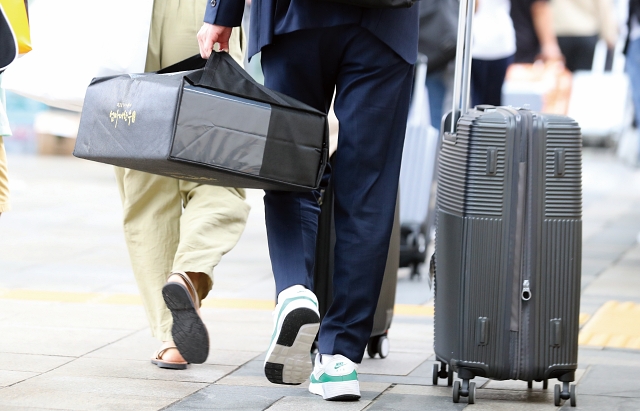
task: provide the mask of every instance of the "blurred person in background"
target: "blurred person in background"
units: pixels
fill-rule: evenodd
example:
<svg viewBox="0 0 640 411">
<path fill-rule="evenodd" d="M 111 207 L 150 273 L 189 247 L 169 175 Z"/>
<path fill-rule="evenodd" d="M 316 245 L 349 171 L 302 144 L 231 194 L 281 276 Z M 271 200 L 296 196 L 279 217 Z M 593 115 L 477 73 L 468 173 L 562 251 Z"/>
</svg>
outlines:
<svg viewBox="0 0 640 411">
<path fill-rule="evenodd" d="M 600 38 L 604 39 L 609 49 L 613 49 L 617 40 L 618 29 L 616 20 L 614 16 L 614 3 L 610 0 L 551 0 L 554 28 L 562 54 L 564 55 L 566 68 L 571 71 L 582 70 L 591 70 L 596 44 Z"/>
<path fill-rule="evenodd" d="M 17 56 L 17 43 L 9 22 L 3 10 L 0 14 L 0 215 L 4 212 L 8 211 L 10 207 L 9 198 L 9 191 L 8 168 L 7 160 L 3 138 L 11 135 L 11 132 L 6 112 L 6 107 L 5 92 L 2 86 L 2 72 L 14 61 Z"/>
<path fill-rule="evenodd" d="M 563 56 L 559 46 L 553 25 L 553 16 L 549 0 L 511 0 L 511 16 L 516 35 L 516 46 L 515 63 L 532 63 L 537 60 L 541 60 L 546 62 L 563 61 Z"/>
<path fill-rule="evenodd" d="M 473 25 L 472 61 L 471 70 L 471 93 L 472 105 L 487 104 L 497 106 L 502 105 L 502 88 L 508 66 L 514 61 L 516 49 L 516 41 L 515 32 L 510 14 L 510 0 L 476 0 L 476 10 Z"/>
<path fill-rule="evenodd" d="M 449 108 L 444 106 L 450 98 L 454 72 L 451 66 L 455 58 L 456 50 L 459 4 L 459 0 L 431 0 L 419 2 L 419 31 L 418 52 L 428 57 L 426 84 L 428 92 L 431 124 L 439 130 L 442 116 Z"/>
<path fill-rule="evenodd" d="M 4 146 L 3 137 L 11 135 L 11 132 L 6 114 L 6 108 L 5 93 L 2 87 L 2 74 L 0 71 L 0 215 L 4 212 L 8 211 L 10 207 L 9 200 L 8 167 L 6 154 Z"/>
<path fill-rule="evenodd" d="M 632 91 L 632 95 L 635 113 L 635 122 L 638 134 L 638 145 L 636 162 L 636 166 L 640 166 L 640 0 L 629 0 L 627 27 L 627 33 L 626 42 L 624 50 L 626 57 L 625 68 L 630 80 Z"/>
<path fill-rule="evenodd" d="M 209 349 L 209 338 L 206 328 L 199 315 L 200 302 L 212 288 L 214 267 L 218 264 L 222 256 L 234 247 L 244 229 L 249 210 L 243 189 L 229 188 L 200 184 L 123 168 L 116 167 L 115 172 L 123 206 L 123 221 L 125 237 L 133 270 L 147 315 L 152 335 L 162 342 L 160 348 L 153 356 L 151 362 L 161 368 L 186 369 L 188 363 L 201 363 L 206 360 Z M 153 72 L 199 53 L 196 35 L 202 23 L 206 1 L 155 0 L 153 9 L 145 71 Z M 243 56 L 241 44 L 242 34 L 239 28 L 233 31 L 230 41 L 229 52 L 238 63 L 242 64 Z"/>
</svg>

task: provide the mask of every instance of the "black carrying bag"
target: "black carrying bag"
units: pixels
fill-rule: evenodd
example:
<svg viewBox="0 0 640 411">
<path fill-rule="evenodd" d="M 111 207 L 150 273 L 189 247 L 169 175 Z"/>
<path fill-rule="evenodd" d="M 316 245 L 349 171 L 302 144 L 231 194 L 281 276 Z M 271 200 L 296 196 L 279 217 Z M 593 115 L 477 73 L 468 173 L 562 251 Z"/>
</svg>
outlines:
<svg viewBox="0 0 640 411">
<path fill-rule="evenodd" d="M 408 8 L 420 0 L 324 0 L 327 1 L 339 3 L 355 6 L 367 8 Z"/>
<path fill-rule="evenodd" d="M 165 176 L 212 185 L 273 190 L 304 191 L 318 188 L 328 158 L 328 122 L 325 114 L 294 99 L 266 88 L 255 81 L 225 52 L 213 53 L 207 61 L 196 55 L 155 73 L 133 74 L 94 78 L 87 89 L 74 153 L 76 157 Z"/>
<path fill-rule="evenodd" d="M 419 38 L 418 49 L 419 53 L 426 55 L 428 59 L 428 72 L 432 73 L 443 69 L 455 58 L 456 52 L 458 24 L 459 4 L 459 0 L 431 0 L 427 1 L 421 1 L 419 5 Z"/>
</svg>

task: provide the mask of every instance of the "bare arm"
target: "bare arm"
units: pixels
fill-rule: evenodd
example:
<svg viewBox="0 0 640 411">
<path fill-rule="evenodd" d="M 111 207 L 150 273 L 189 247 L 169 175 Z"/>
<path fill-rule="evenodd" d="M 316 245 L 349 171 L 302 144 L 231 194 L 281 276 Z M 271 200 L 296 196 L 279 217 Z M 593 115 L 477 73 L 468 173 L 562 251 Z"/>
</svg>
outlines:
<svg viewBox="0 0 640 411">
<path fill-rule="evenodd" d="M 531 6 L 531 13 L 535 30 L 540 44 L 541 49 L 540 58 L 544 61 L 562 61 L 564 58 L 557 43 L 557 39 L 553 25 L 553 17 L 550 5 L 550 3 L 546 1 L 534 1 Z"/>
</svg>

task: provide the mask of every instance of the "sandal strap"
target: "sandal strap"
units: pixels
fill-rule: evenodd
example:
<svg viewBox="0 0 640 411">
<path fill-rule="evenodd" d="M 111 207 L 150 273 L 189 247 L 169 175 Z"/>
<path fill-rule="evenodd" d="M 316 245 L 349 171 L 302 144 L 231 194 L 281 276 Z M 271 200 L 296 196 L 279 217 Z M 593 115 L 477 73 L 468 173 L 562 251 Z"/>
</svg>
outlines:
<svg viewBox="0 0 640 411">
<path fill-rule="evenodd" d="M 179 275 L 184 281 L 193 300 L 196 305 L 196 308 L 200 308 L 201 302 L 197 291 L 196 288 L 188 275 L 184 272 L 172 272 L 171 275 Z"/>
<path fill-rule="evenodd" d="M 155 355 L 155 358 L 159 360 L 162 360 L 162 356 L 170 349 L 176 349 L 177 351 L 177 347 L 175 346 L 169 346 L 167 347 L 166 347 L 157 351 Z"/>
</svg>

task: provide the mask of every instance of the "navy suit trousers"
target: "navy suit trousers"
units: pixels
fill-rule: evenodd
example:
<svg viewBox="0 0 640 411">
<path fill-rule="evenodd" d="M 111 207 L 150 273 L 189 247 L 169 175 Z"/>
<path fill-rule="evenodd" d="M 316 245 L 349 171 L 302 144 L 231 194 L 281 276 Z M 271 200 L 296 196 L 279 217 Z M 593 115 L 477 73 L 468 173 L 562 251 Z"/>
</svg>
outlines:
<svg viewBox="0 0 640 411">
<path fill-rule="evenodd" d="M 276 36 L 273 42 L 262 50 L 262 64 L 266 86 L 295 98 L 317 109 L 328 112 L 335 91 L 334 109 L 339 122 L 339 140 L 333 168 L 324 178 L 333 178 L 335 190 L 335 219 L 336 237 L 333 302 L 323 320 L 319 333 L 319 349 L 321 354 L 341 354 L 357 363 L 361 362 L 371 330 L 385 267 L 396 202 L 399 174 L 414 68 L 369 31 L 356 24 L 304 30 Z M 301 284 L 313 290 L 313 271 L 319 210 L 319 191 L 303 193 L 267 191 L 264 197 L 269 250 L 278 293 L 289 286 Z"/>
</svg>

